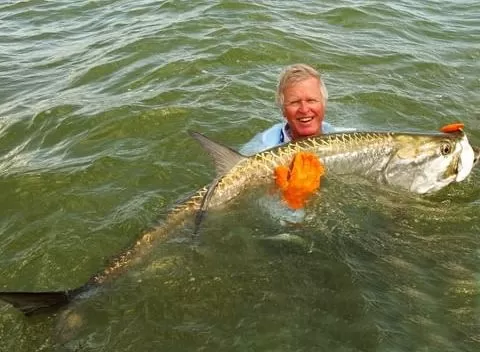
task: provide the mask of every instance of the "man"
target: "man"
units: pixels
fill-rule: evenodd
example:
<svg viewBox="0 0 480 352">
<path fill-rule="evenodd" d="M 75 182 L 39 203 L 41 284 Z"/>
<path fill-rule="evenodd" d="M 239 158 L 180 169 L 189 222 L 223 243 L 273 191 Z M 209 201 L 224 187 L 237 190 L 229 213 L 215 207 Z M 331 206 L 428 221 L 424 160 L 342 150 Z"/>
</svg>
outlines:
<svg viewBox="0 0 480 352">
<path fill-rule="evenodd" d="M 281 110 L 286 121 L 281 123 L 276 124 L 270 128 L 258 134 L 251 140 L 241 148 L 241 152 L 246 155 L 251 155 L 259 152 L 296 139 L 326 133 L 331 133 L 337 131 L 334 127 L 323 121 L 325 113 L 328 96 L 327 90 L 317 70 L 306 64 L 295 64 L 286 67 L 280 75 L 276 95 L 276 101 Z"/>
<path fill-rule="evenodd" d="M 285 122 L 279 123 L 260 133 L 242 147 L 240 151 L 245 155 L 251 155 L 287 142 L 300 138 L 326 133 L 337 132 L 334 127 L 323 121 L 325 113 L 328 96 L 327 90 L 317 70 L 305 64 L 295 64 L 286 67 L 280 75 L 276 95 L 276 101 L 282 112 Z M 283 202 L 279 202 L 275 196 L 261 197 L 259 201 L 272 217 L 280 219 L 282 222 L 295 223 L 303 221 L 304 216 L 303 205 L 306 197 L 314 191 L 319 185 L 319 179 L 323 170 L 317 158 L 307 155 L 302 155 L 299 165 L 303 167 L 294 173 L 298 179 L 291 178 L 292 174 L 287 170 L 277 170 L 275 176 L 277 184 L 283 192 Z M 303 186 L 310 186 L 310 182 L 316 186 L 304 190 Z M 280 171 L 287 171 L 289 173 L 282 176 Z M 295 169 L 296 165 L 291 165 L 291 170 Z M 284 182 L 279 183 L 280 178 Z M 316 164 L 311 162 L 316 160 Z"/>
</svg>

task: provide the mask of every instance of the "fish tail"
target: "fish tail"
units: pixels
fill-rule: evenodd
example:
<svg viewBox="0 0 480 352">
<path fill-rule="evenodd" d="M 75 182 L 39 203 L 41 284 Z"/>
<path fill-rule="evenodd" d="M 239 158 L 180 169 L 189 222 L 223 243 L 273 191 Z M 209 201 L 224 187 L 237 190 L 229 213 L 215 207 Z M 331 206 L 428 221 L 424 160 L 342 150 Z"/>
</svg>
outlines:
<svg viewBox="0 0 480 352">
<path fill-rule="evenodd" d="M 76 297 L 80 294 L 90 289 L 91 285 L 87 284 L 75 289 L 61 291 L 29 292 L 0 292 L 0 299 L 8 303 L 28 316 L 55 311 L 61 307 L 66 305 L 72 301 Z"/>
</svg>

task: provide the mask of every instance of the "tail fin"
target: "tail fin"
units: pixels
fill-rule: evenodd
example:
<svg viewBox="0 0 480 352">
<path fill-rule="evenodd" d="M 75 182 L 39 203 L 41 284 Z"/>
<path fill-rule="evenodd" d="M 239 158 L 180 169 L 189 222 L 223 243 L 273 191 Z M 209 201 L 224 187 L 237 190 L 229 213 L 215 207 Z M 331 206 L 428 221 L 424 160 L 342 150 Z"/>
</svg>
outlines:
<svg viewBox="0 0 480 352">
<path fill-rule="evenodd" d="M 0 292 L 0 300 L 2 300 L 9 303 L 21 311 L 27 316 L 47 312 L 53 311 L 69 303 L 79 294 L 87 289 L 86 285 L 76 289 L 63 291 L 37 292 Z"/>
</svg>

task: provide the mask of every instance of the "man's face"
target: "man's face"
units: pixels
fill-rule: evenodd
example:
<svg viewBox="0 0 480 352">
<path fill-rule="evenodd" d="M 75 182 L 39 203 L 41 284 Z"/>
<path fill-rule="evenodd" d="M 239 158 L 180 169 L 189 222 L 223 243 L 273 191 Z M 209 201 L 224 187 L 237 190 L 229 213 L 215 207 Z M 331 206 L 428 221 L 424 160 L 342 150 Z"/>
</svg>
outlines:
<svg viewBox="0 0 480 352">
<path fill-rule="evenodd" d="M 304 80 L 288 85 L 283 92 L 284 98 L 283 109 L 283 113 L 290 127 L 292 139 L 320 134 L 325 112 L 325 108 L 324 99 L 321 93 L 319 81 L 315 77 L 311 77 Z"/>
</svg>

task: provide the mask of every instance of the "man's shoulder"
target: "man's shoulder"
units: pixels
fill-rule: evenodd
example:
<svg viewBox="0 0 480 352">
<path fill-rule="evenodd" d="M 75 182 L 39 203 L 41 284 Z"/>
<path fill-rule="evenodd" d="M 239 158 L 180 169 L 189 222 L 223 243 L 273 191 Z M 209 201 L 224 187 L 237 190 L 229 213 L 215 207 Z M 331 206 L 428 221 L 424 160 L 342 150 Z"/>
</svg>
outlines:
<svg viewBox="0 0 480 352">
<path fill-rule="evenodd" d="M 274 125 L 260 133 L 259 133 L 261 137 L 262 141 L 265 145 L 270 145 L 274 146 L 279 144 L 281 143 L 281 139 L 282 131 L 285 125 L 285 123 L 281 122 L 283 123 L 278 123 Z"/>
<path fill-rule="evenodd" d="M 265 150 L 276 146 L 281 144 L 281 136 L 284 123 L 278 123 L 257 134 L 248 142 L 240 149 L 241 153 L 247 155 L 251 155 Z"/>
</svg>

